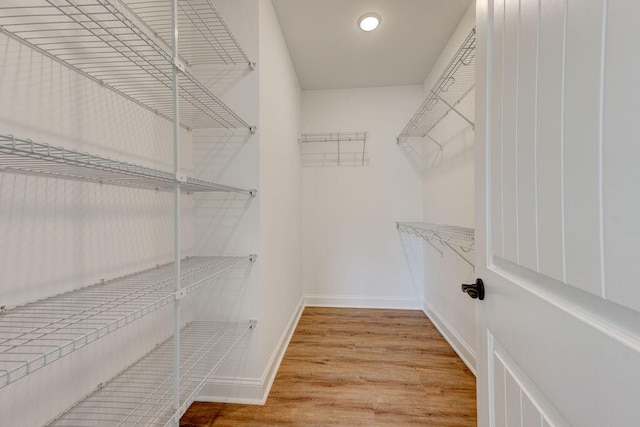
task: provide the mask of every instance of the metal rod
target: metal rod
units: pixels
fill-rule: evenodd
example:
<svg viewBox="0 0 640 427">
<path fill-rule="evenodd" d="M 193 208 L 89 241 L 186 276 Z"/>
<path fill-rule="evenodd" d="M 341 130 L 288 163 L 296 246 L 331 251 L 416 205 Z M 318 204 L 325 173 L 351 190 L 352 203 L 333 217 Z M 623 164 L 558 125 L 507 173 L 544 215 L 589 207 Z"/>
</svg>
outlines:
<svg viewBox="0 0 640 427">
<path fill-rule="evenodd" d="M 173 347 L 173 404 L 174 414 L 178 413 L 180 406 L 180 301 L 178 294 L 181 288 L 180 281 L 180 255 L 181 251 L 180 238 L 180 186 L 178 181 L 174 185 L 174 279 L 176 296 L 174 300 L 174 305 L 173 328 L 174 332 Z M 172 50 L 173 112 L 174 174 L 178 177 L 180 170 L 179 144 L 180 140 L 179 133 L 179 93 L 178 70 L 176 62 L 178 58 L 178 9 L 177 0 L 171 0 Z M 174 416 L 172 420 L 172 426 L 178 427 L 179 421 Z"/>
</svg>

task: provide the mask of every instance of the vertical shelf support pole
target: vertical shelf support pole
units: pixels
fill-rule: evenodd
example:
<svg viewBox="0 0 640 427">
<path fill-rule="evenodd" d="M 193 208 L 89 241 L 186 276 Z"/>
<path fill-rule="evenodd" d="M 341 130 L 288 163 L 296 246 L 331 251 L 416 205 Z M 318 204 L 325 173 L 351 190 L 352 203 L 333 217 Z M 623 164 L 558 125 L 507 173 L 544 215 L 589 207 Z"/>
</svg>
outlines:
<svg viewBox="0 0 640 427">
<path fill-rule="evenodd" d="M 363 136 L 363 144 L 362 161 L 362 166 L 366 165 L 365 164 L 366 146 L 366 131 Z"/>
<path fill-rule="evenodd" d="M 337 135 L 336 140 L 337 138 L 337 155 L 338 153 L 337 161 L 339 167 L 340 165 L 340 135 L 338 131 Z"/>
<path fill-rule="evenodd" d="M 180 380 L 180 300 L 178 297 L 181 286 L 180 279 L 181 274 L 180 255 L 181 250 L 180 243 L 180 184 L 177 178 L 180 170 L 179 145 L 179 134 L 180 130 L 178 97 L 179 93 L 177 60 L 178 60 L 178 14 L 177 0 L 171 0 L 172 28 L 172 78 L 173 86 L 172 90 L 173 112 L 173 125 L 174 171 L 176 178 L 174 185 L 174 282 L 176 294 L 174 301 L 174 313 L 173 320 L 174 324 L 173 355 L 173 401 L 174 415 L 172 423 L 174 427 L 179 427 L 179 412 L 180 404 L 179 400 Z"/>
</svg>

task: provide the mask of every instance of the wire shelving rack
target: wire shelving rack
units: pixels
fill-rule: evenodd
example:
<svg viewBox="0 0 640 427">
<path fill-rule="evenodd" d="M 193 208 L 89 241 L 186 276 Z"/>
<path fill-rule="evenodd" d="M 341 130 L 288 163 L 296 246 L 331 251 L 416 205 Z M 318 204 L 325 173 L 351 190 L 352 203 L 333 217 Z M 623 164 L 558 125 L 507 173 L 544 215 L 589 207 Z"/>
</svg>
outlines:
<svg viewBox="0 0 640 427">
<path fill-rule="evenodd" d="M 442 149 L 442 144 L 430 136 L 431 131 L 450 113 L 454 112 L 474 128 L 474 123 L 456 108 L 475 87 L 475 58 L 476 32 L 474 27 L 434 85 L 416 112 L 396 139 L 399 144 L 403 144 L 411 137 L 427 138 Z"/>
<path fill-rule="evenodd" d="M 22 173 L 140 188 L 173 191 L 173 263 L 16 307 L 0 308 L 0 389 L 5 387 L 164 306 L 173 305 L 173 337 L 55 420 L 53 425 L 178 425 L 180 417 L 194 399 L 204 382 L 255 324 L 242 325 L 210 322 L 194 322 L 185 328 L 180 322 L 181 299 L 256 259 L 255 255 L 244 257 L 209 257 L 181 259 L 180 192 L 221 191 L 245 193 L 254 196 L 256 191 L 227 186 L 184 176 L 180 171 L 181 127 L 247 128 L 252 134 L 256 130 L 226 105 L 210 90 L 211 80 L 199 80 L 205 70 L 194 67 L 254 68 L 210 0 L 4 0 L 0 6 L 0 32 L 80 75 L 171 122 L 173 129 L 173 171 L 169 172 L 9 136 L 0 136 L 0 172 Z"/>
<path fill-rule="evenodd" d="M 367 146 L 368 132 L 325 132 L 323 133 L 301 133 L 298 140 L 301 153 L 303 166 L 365 166 L 369 164 Z"/>
<path fill-rule="evenodd" d="M 188 177 L 179 180 L 176 175 L 168 172 L 91 154 L 35 142 L 28 139 L 22 139 L 9 135 L 0 135 L 0 170 L 10 172 L 52 176 L 59 178 L 87 181 L 109 184 L 167 191 L 173 191 L 175 183 L 179 183 L 181 188 L 187 192 L 208 192 L 217 191 L 243 193 L 255 196 L 257 191 L 228 186 Z"/>
<path fill-rule="evenodd" d="M 398 230 L 402 232 L 420 237 L 424 240 L 443 256 L 442 251 L 433 243 L 436 242 L 449 248 L 468 264 L 472 267 L 475 265 L 463 254 L 471 252 L 474 248 L 475 243 L 474 230 L 470 228 L 437 224 L 422 222 L 397 222 L 396 225 Z"/>
<path fill-rule="evenodd" d="M 137 426 L 166 426 L 178 423 L 179 419 L 193 401 L 209 376 L 218 368 L 230 353 L 255 325 L 254 321 L 245 324 L 205 321 L 197 321 L 189 324 L 180 331 L 180 395 L 181 407 L 174 411 L 172 397 L 173 355 L 173 337 L 168 340 L 71 408 L 50 424 L 52 426 L 101 426 L 108 427 L 116 425 Z"/>
<path fill-rule="evenodd" d="M 170 263 L 140 272 L 93 285 L 4 311 L 0 315 L 0 388 L 4 387 L 139 319 L 173 302 L 176 297 L 173 276 L 174 264 Z M 195 257 L 182 260 L 182 265 L 180 297 L 187 295 L 226 276 L 257 258 L 254 254 L 246 257 Z"/>
<path fill-rule="evenodd" d="M 174 117 L 173 92 L 173 70 L 175 65 L 178 71 L 180 117 L 182 125 L 188 127 L 193 126 L 255 129 L 226 105 L 190 72 L 183 58 L 173 54 L 170 46 L 160 36 L 171 36 L 171 2 L 138 1 L 131 4 L 146 14 L 158 27 L 158 35 L 128 7 L 117 0 L 86 0 L 82 2 L 67 0 L 6 0 L 0 8 L 0 31 L 30 46 L 36 50 L 165 118 L 171 121 Z M 214 8 L 205 0 L 190 1 L 180 0 L 180 18 L 187 40 L 180 39 L 187 58 L 196 63 L 203 61 L 204 56 L 209 54 L 212 62 L 231 63 L 240 59 L 249 63 L 244 53 Z M 169 14 L 160 20 L 157 7 L 164 2 Z"/>
</svg>

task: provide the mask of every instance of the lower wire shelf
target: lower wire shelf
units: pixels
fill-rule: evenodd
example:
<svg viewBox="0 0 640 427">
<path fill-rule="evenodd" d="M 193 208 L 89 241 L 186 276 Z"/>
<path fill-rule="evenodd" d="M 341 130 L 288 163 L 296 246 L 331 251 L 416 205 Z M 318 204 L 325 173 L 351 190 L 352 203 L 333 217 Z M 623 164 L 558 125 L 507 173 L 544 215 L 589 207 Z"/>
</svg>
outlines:
<svg viewBox="0 0 640 427">
<path fill-rule="evenodd" d="M 24 305 L 0 313 L 0 389 L 77 350 L 174 301 L 175 297 L 172 262 L 161 266 Z M 181 294 L 188 294 L 220 278 L 256 259 L 255 255 L 240 257 L 199 257 L 187 258 L 181 262 Z"/>
<path fill-rule="evenodd" d="M 254 326 L 255 322 L 241 323 L 233 323 L 209 321 L 194 321 L 180 331 L 180 409 L 174 411 L 173 404 L 173 337 L 166 341 L 53 421 L 50 425 L 59 427 L 64 426 L 89 427 L 106 426 L 165 426 L 179 419 L 194 400 L 209 376 L 219 368 L 226 358 Z"/>
</svg>

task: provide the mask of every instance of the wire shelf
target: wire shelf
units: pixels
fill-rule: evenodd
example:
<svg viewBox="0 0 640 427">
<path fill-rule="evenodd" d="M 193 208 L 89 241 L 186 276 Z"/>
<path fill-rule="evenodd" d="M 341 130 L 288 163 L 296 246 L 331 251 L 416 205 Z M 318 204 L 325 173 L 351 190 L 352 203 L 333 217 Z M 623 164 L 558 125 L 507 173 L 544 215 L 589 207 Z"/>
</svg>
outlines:
<svg viewBox="0 0 640 427">
<path fill-rule="evenodd" d="M 433 243 L 435 241 L 449 248 L 453 251 L 465 261 L 473 267 L 473 263 L 466 258 L 463 254 L 473 250 L 475 244 L 474 229 L 455 226 L 451 226 L 421 222 L 397 222 L 396 224 L 399 231 L 417 236 L 422 238 L 439 252 L 442 253 Z"/>
<path fill-rule="evenodd" d="M 369 164 L 369 161 L 366 142 L 368 137 L 368 132 L 329 132 L 325 133 L 301 133 L 298 140 L 299 143 L 303 166 L 365 166 Z"/>
<path fill-rule="evenodd" d="M 169 191 L 174 189 L 174 185 L 177 181 L 175 174 L 117 160 L 40 143 L 27 139 L 20 139 L 10 135 L 0 135 L 0 170 L 11 172 L 51 176 L 59 178 L 80 180 L 157 190 Z M 187 192 L 210 192 L 214 191 L 233 192 L 255 195 L 256 191 L 232 187 L 188 177 L 180 183 L 180 188 Z"/>
<path fill-rule="evenodd" d="M 170 49 L 160 37 L 153 35 L 140 18 L 117 0 L 83 0 L 82 4 L 70 0 L 6 0 L 0 8 L 0 28 L 2 32 L 25 43 L 36 50 L 169 120 L 173 119 L 173 63 L 182 71 L 179 75 L 179 100 L 181 124 L 187 127 L 195 126 L 251 129 L 249 125 L 192 75 L 179 58 L 174 61 Z M 232 36 L 216 12 L 217 19 L 222 23 L 221 43 L 227 44 L 226 40 Z M 218 34 L 217 26 L 202 35 L 215 38 Z M 191 2 L 182 1 L 183 8 Z M 198 0 L 195 4 L 199 5 L 205 0 Z M 196 19 L 195 15 L 182 14 Z"/>
<path fill-rule="evenodd" d="M 166 426 L 180 418 L 195 398 L 207 379 L 224 361 L 231 352 L 253 327 L 253 323 L 240 324 L 223 322 L 197 321 L 186 326 L 180 333 L 180 408 L 176 412 L 173 407 L 173 338 L 168 340 L 91 394 L 50 424 L 52 426 L 138 426 Z"/>
<path fill-rule="evenodd" d="M 178 8 L 179 48 L 180 58 L 189 65 L 220 64 L 227 66 L 245 65 L 252 66 L 249 59 L 210 0 L 179 0 L 177 4 Z M 148 26 L 150 30 L 164 41 L 168 47 L 172 38 L 171 3 L 146 0 L 126 0 L 127 7 L 131 10 Z"/>
<path fill-rule="evenodd" d="M 24 305 L 0 313 L 0 389 L 146 315 L 174 301 L 176 297 L 173 278 L 173 263 L 161 266 Z M 188 258 L 182 261 L 181 292 L 187 295 L 256 259 L 253 255 L 248 257 L 200 257 Z"/>
<path fill-rule="evenodd" d="M 474 27 L 436 82 L 421 105 L 397 138 L 397 143 L 403 143 L 412 137 L 427 137 L 433 142 L 442 147 L 437 141 L 429 137 L 429 133 L 452 111 L 456 113 L 473 127 L 474 123 L 455 108 L 475 87 L 475 49 L 476 33 Z"/>
</svg>

